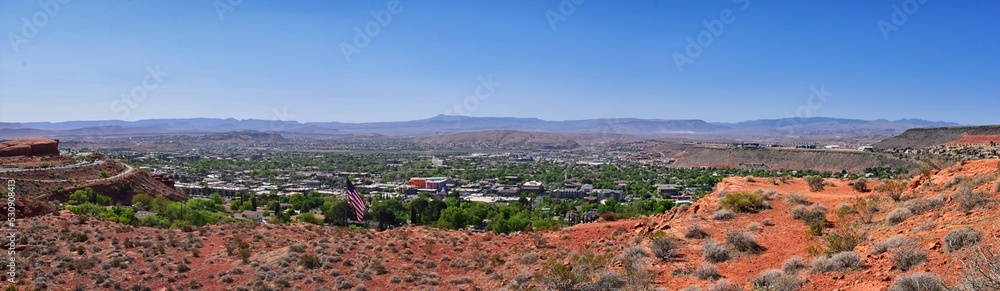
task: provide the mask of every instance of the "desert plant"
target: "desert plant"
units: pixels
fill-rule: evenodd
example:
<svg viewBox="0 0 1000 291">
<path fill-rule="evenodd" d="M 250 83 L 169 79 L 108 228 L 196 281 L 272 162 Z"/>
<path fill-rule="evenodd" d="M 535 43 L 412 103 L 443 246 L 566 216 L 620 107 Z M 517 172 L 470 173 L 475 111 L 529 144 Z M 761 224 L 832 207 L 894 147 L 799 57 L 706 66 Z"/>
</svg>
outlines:
<svg viewBox="0 0 1000 291">
<path fill-rule="evenodd" d="M 864 193 L 869 191 L 867 184 L 868 183 L 867 179 L 862 178 L 858 178 L 850 183 L 850 185 L 852 189 L 858 192 Z"/>
<path fill-rule="evenodd" d="M 732 211 L 724 209 L 717 211 L 713 213 L 712 218 L 714 220 L 731 220 L 735 218 L 736 214 Z"/>
<path fill-rule="evenodd" d="M 743 291 L 740 287 L 734 283 L 726 279 L 721 279 L 714 283 L 707 286 L 707 291 Z"/>
<path fill-rule="evenodd" d="M 302 255 L 299 259 L 299 265 L 307 269 L 314 269 L 319 268 L 322 264 L 320 260 L 316 255 L 308 254 L 306 255 Z"/>
<path fill-rule="evenodd" d="M 881 240 L 873 244 L 869 251 L 873 255 L 884 253 L 890 250 L 905 246 L 913 245 L 914 242 L 906 238 L 902 235 L 897 235 Z"/>
<path fill-rule="evenodd" d="M 855 212 L 858 216 L 858 220 L 862 223 L 870 223 L 873 221 L 875 214 L 879 212 L 879 205 L 880 201 L 879 196 L 873 195 L 867 195 L 869 196 L 856 198 L 852 206 Z"/>
<path fill-rule="evenodd" d="M 926 256 L 925 252 L 917 248 L 899 248 L 892 254 L 892 259 L 896 268 L 902 271 L 907 271 L 916 266 L 926 261 Z"/>
<path fill-rule="evenodd" d="M 815 192 L 824 190 L 824 186 L 825 187 L 823 178 L 816 176 L 806 176 L 805 179 L 810 188 L 811 191 Z"/>
<path fill-rule="evenodd" d="M 691 224 L 687 229 L 685 233 L 685 238 L 692 239 L 703 239 L 709 237 L 709 234 L 700 227 L 700 225 L 696 224 Z"/>
<path fill-rule="evenodd" d="M 828 209 L 821 205 L 816 205 L 811 208 L 804 206 L 800 205 L 792 208 L 791 211 L 791 217 L 794 219 L 806 221 L 821 220 L 825 220 Z"/>
<path fill-rule="evenodd" d="M 533 264 L 538 261 L 539 256 L 536 252 L 531 252 L 520 257 L 519 262 L 523 265 L 529 265 Z"/>
<path fill-rule="evenodd" d="M 953 193 L 953 198 L 959 205 L 958 209 L 961 211 L 967 212 L 991 203 L 991 196 L 987 193 L 980 191 L 975 191 L 970 185 L 961 187 Z"/>
<path fill-rule="evenodd" d="M 948 233 L 944 239 L 947 252 L 951 252 L 959 250 L 968 246 L 972 246 L 978 243 L 982 239 L 982 235 L 980 231 L 967 227 L 962 227 L 964 228 L 953 229 Z"/>
<path fill-rule="evenodd" d="M 709 262 L 718 263 L 727 261 L 731 257 L 728 251 L 723 245 L 716 241 L 712 240 L 708 240 L 703 243 L 701 252 L 703 257 Z"/>
<path fill-rule="evenodd" d="M 890 212 L 887 217 L 887 221 L 891 224 L 895 225 L 900 223 L 912 216 L 912 212 L 908 209 L 904 208 L 897 208 Z"/>
<path fill-rule="evenodd" d="M 611 212 L 605 212 L 600 216 L 603 221 L 615 221 L 615 214 Z"/>
<path fill-rule="evenodd" d="M 922 272 L 913 274 L 901 276 L 896 279 L 889 289 L 889 291 L 942 291 L 946 289 L 939 276 L 935 274 L 926 272 Z"/>
<path fill-rule="evenodd" d="M 813 204 L 804 194 L 792 192 L 785 196 L 785 203 L 789 205 L 799 205 L 808 206 Z"/>
<path fill-rule="evenodd" d="M 935 196 L 936 197 L 916 199 L 910 200 L 904 203 L 903 207 L 907 208 L 911 213 L 915 215 L 919 215 L 932 210 L 939 208 L 945 204 L 945 198 L 943 195 Z"/>
<path fill-rule="evenodd" d="M 802 270 L 806 268 L 805 260 L 799 256 L 793 256 L 785 260 L 782 264 L 782 272 L 789 274 L 795 274 Z"/>
<path fill-rule="evenodd" d="M 845 226 L 832 231 L 823 237 L 823 239 L 827 246 L 827 253 L 832 254 L 851 251 L 864 240 L 865 234 L 856 228 Z"/>
<path fill-rule="evenodd" d="M 727 244 L 731 245 L 736 250 L 740 252 L 754 254 L 758 254 L 764 250 L 764 247 L 757 242 L 753 235 L 745 231 L 728 231 L 726 234 L 726 238 Z"/>
<path fill-rule="evenodd" d="M 753 279 L 752 283 L 753 289 L 751 290 L 784 291 L 788 291 L 797 290 L 803 283 L 794 276 L 785 274 L 780 270 L 770 269 L 764 271 Z"/>
<path fill-rule="evenodd" d="M 722 278 L 721 274 L 718 272 L 716 266 L 712 264 L 706 262 L 701 264 L 698 268 L 696 268 L 692 274 L 697 278 L 703 280 L 717 280 Z"/>
<path fill-rule="evenodd" d="M 896 180 L 888 180 L 880 183 L 874 187 L 874 191 L 885 194 L 891 199 L 896 202 L 900 201 L 905 190 L 907 185 L 904 182 Z"/>
<path fill-rule="evenodd" d="M 668 260 L 672 258 L 677 255 L 678 251 L 678 247 L 674 240 L 660 237 L 653 240 L 651 248 L 652 251 L 655 256 L 663 260 Z"/>
<path fill-rule="evenodd" d="M 860 261 L 861 256 L 856 252 L 850 251 L 836 254 L 830 257 L 818 257 L 811 262 L 811 271 L 814 273 L 840 272 L 862 268 Z"/>
<path fill-rule="evenodd" d="M 720 202 L 719 208 L 736 212 L 754 212 L 765 209 L 764 205 L 762 203 L 764 199 L 761 194 L 746 192 L 735 192 L 731 193 L 728 193 Z"/>
</svg>

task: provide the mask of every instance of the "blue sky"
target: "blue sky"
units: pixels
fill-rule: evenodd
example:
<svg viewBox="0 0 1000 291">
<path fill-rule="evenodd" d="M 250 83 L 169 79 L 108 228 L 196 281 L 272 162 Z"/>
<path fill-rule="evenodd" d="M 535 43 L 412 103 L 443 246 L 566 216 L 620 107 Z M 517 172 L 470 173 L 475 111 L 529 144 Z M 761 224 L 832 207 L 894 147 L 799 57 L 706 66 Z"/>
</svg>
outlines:
<svg viewBox="0 0 1000 291">
<path fill-rule="evenodd" d="M 716 122 L 807 116 L 877 119 L 919 118 L 973 124 L 995 124 L 995 110 L 1000 107 L 1000 2 L 994 1 L 769 1 L 582 1 L 401 1 L 389 11 L 391 1 L 175 1 L 0 1 L 0 121 L 7 122 L 208 117 L 357 122 L 423 119 L 440 114 L 528 117 L 556 120 L 603 118 L 701 119 Z M 363 31 L 367 27 L 378 30 L 365 47 L 355 43 L 356 27 Z M 701 54 L 686 54 L 690 38 L 696 41 L 702 35 Z M 887 39 L 878 25 L 879 20 L 894 26 Z M 359 48 L 348 60 L 343 52 L 344 44 Z M 679 71 L 674 54 L 691 58 Z M 723 23 L 715 35 L 704 23 Z M 478 90 L 482 79 L 491 79 L 495 85 Z M 392 17 L 380 25 L 372 12 Z M 825 96 L 809 97 L 821 88 Z"/>
</svg>

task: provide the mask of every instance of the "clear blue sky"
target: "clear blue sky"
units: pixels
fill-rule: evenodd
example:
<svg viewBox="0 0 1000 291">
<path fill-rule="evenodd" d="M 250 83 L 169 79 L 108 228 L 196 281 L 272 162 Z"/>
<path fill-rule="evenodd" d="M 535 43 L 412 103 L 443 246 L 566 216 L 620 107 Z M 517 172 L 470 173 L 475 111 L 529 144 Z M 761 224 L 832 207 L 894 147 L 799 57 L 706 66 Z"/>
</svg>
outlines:
<svg viewBox="0 0 1000 291">
<path fill-rule="evenodd" d="M 893 4 L 902 8 L 907 1 L 751 1 L 748 7 L 729 1 L 585 1 L 564 17 L 559 11 L 562 1 L 402 1 L 398 11 L 376 35 L 348 63 L 340 44 L 355 44 L 356 31 L 375 19 L 370 12 L 385 10 L 390 1 L 275 1 L 243 0 L 235 6 L 214 7 L 213 1 L 73 1 L 46 12 L 36 1 L 2 1 L 0 9 L 0 122 L 209 117 L 358 122 L 422 119 L 444 113 L 489 116 L 535 117 L 550 120 L 613 118 L 699 119 L 721 122 L 806 115 L 866 119 L 919 118 L 973 124 L 994 124 L 1000 97 L 1000 1 L 925 1 L 885 38 L 877 23 L 882 20 L 892 24 Z M 685 54 L 688 40 L 707 30 L 702 21 L 714 21 L 728 8 L 732 18 L 693 61 L 678 70 L 673 53 Z M 474 94 L 482 76 L 501 83 L 487 98 L 466 97 Z M 825 102 L 809 97 L 814 86 L 832 93 Z M 548 10 L 566 19 L 552 26 L 546 14 Z M 465 102 L 471 105 L 458 112 L 450 109 Z M 158 68 L 161 76 L 147 76 Z"/>
</svg>

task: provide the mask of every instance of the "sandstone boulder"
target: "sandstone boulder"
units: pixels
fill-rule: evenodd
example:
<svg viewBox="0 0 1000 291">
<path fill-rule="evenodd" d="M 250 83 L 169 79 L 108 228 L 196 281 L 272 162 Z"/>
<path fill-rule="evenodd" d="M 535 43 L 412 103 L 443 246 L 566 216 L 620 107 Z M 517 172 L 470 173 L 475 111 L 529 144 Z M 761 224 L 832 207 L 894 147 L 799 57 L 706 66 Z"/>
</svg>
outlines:
<svg viewBox="0 0 1000 291">
<path fill-rule="evenodd" d="M 31 156 L 54 155 L 59 155 L 58 145 L 60 141 L 56 139 L 40 138 L 30 138 L 28 139 L 23 139 L 0 142 L 0 157 L 5 156 Z"/>
</svg>

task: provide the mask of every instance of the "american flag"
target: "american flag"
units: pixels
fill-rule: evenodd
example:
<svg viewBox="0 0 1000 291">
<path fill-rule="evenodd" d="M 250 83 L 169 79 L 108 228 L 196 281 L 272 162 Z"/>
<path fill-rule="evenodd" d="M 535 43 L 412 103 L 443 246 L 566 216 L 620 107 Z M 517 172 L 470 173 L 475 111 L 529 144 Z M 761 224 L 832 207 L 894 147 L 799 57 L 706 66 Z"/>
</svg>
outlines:
<svg viewBox="0 0 1000 291">
<path fill-rule="evenodd" d="M 356 215 L 357 221 L 362 221 L 364 217 L 364 212 L 366 207 L 362 198 L 353 185 L 349 179 L 347 181 L 347 188 L 346 190 L 349 197 L 350 202 L 354 209 Z"/>
</svg>

